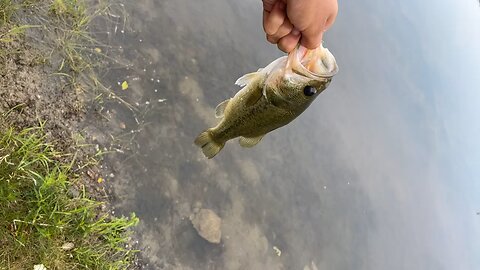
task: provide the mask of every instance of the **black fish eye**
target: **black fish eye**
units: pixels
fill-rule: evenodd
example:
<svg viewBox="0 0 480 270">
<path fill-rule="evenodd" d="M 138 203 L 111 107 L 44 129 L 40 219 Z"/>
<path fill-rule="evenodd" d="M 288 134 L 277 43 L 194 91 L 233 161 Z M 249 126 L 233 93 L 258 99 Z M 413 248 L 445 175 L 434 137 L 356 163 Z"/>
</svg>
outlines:
<svg viewBox="0 0 480 270">
<path fill-rule="evenodd" d="M 307 86 L 304 88 L 304 92 L 305 96 L 311 96 L 315 95 L 317 91 L 316 88 L 315 88 L 311 86 Z"/>
</svg>

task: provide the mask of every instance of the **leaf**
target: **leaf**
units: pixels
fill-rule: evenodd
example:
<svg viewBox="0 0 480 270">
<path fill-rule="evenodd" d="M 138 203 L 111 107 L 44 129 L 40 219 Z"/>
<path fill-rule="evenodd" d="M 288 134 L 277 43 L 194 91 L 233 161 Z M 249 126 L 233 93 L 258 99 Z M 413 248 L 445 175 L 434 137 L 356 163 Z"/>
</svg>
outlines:
<svg viewBox="0 0 480 270">
<path fill-rule="evenodd" d="M 98 183 L 101 183 L 105 180 L 101 177 L 99 177 L 97 180 Z"/>
<path fill-rule="evenodd" d="M 127 81 L 125 81 L 121 84 L 122 90 L 127 90 L 129 86 L 128 85 Z"/>
</svg>

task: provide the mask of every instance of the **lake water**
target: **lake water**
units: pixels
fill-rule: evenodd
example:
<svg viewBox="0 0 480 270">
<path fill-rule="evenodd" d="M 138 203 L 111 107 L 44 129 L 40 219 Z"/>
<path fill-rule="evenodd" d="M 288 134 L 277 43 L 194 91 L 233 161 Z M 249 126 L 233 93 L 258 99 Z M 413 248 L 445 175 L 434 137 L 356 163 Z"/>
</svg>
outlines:
<svg viewBox="0 0 480 270">
<path fill-rule="evenodd" d="M 229 142 L 217 157 L 208 161 L 192 142 L 200 131 L 216 123 L 214 107 L 237 92 L 234 81 L 243 74 L 255 71 L 283 54 L 265 41 L 261 26 L 261 1 L 203 0 L 144 0 L 125 3 L 126 21 L 120 19 L 108 36 L 109 42 L 128 66 L 111 66 L 104 75 L 113 90 L 134 108 L 108 101 L 104 113 L 110 120 L 95 124 L 114 137 L 117 153 L 108 157 L 113 175 L 106 180 L 112 184 L 116 210 L 121 213 L 135 212 L 142 220 L 136 233 L 147 269 L 301 269 L 308 265 L 313 269 L 422 269 L 480 269 L 480 183 L 478 179 L 480 172 L 480 108 L 480 10 L 478 1 L 396 1 L 390 0 L 340 1 L 340 12 L 335 25 L 325 36 L 325 45 L 336 57 L 340 70 L 329 88 L 294 122 L 269 134 L 253 149 L 242 149 L 236 141 Z M 211 244 L 199 237 L 188 218 L 198 207 L 213 209 L 222 219 L 222 240 L 220 244 Z M 123 92 L 118 84 L 128 80 L 129 88 Z M 281 251 L 280 257 L 273 247 Z"/>
</svg>

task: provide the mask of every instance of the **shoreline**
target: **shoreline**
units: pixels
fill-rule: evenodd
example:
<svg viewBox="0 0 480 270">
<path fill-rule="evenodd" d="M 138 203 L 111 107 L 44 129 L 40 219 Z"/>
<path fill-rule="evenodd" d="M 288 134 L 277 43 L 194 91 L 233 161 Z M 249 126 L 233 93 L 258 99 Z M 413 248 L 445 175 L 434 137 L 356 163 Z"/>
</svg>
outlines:
<svg viewBox="0 0 480 270">
<path fill-rule="evenodd" d="M 135 269 L 140 267 L 131 236 L 131 227 L 138 223 L 138 219 L 133 213 L 130 218 L 116 217 L 111 214 L 108 187 L 105 183 L 99 157 L 102 153 L 92 142 L 92 138 L 85 138 L 80 123 L 86 119 L 88 102 L 94 98 L 78 78 L 84 73 L 93 71 L 92 67 L 98 64 L 89 62 L 97 56 L 89 58 L 83 54 L 92 50 L 100 54 L 98 49 L 86 46 L 78 51 L 65 51 L 47 47 L 56 43 L 45 40 L 40 45 L 35 43 L 29 31 L 38 28 L 50 34 L 47 24 L 64 23 L 62 31 L 88 33 L 92 16 L 98 16 L 97 11 L 86 10 L 86 1 L 75 1 L 71 2 L 55 1 L 48 3 L 41 0 L 38 4 L 44 13 L 32 16 L 44 16 L 45 25 L 33 25 L 23 24 L 22 17 L 36 8 L 37 3 L 24 6 L 6 0 L 0 7 L 0 13 L 8 14 L 0 25 L 0 58 L 4 65 L 0 66 L 0 138 L 4 138 L 0 148 L 0 178 L 13 174 L 5 168 L 9 168 L 16 172 L 16 161 L 7 159 L 22 148 L 10 148 L 10 144 L 21 145 L 25 141 L 34 140 L 39 146 L 48 145 L 31 151 L 49 158 L 47 162 L 39 164 L 32 160 L 31 174 L 24 174 L 26 178 L 38 175 L 40 184 L 19 180 L 19 187 L 0 184 L 0 188 L 3 193 L 13 192 L 20 193 L 22 198 L 30 198 L 32 191 L 38 194 L 49 175 L 60 168 L 67 180 L 61 183 L 60 175 L 56 176 L 62 185 L 49 195 L 63 197 L 60 201 L 86 201 L 88 207 L 82 210 L 88 211 L 88 221 L 92 229 L 101 224 L 105 231 L 83 232 L 84 235 L 77 235 L 74 228 L 69 232 L 52 230 L 49 238 L 65 238 L 66 233 L 74 239 L 65 239 L 59 248 L 59 241 L 47 242 L 52 246 L 32 251 L 37 259 L 45 257 L 46 250 L 55 250 L 66 264 L 51 261 L 47 258 L 37 263 L 54 270 L 58 267 L 92 267 L 96 269 Z M 0 268 L 17 269 L 32 268 L 30 260 L 14 254 L 12 250 L 25 250 L 25 244 L 16 237 L 23 233 L 13 225 L 9 217 L 0 217 L 6 220 L 5 227 L 0 227 L 0 249 L 0 260 Z M 44 243 L 41 232 L 41 225 L 35 220 L 23 220 L 28 230 L 32 243 Z M 6 201 L 1 205 L 9 215 L 20 214 L 18 200 Z M 99 248 L 98 253 L 104 252 L 104 258 L 90 259 L 81 258 L 88 249 L 93 257 L 96 252 L 95 247 Z M 100 238 L 93 249 L 83 246 L 85 238 Z M 80 203 L 77 208 L 69 206 L 58 212 L 80 211 L 85 205 Z M 68 222 L 87 222 L 81 220 L 84 216 L 80 216 Z M 3 250 L 9 243 L 9 239 L 14 248 L 7 251 Z M 79 21 L 89 19 L 79 30 Z M 29 206 L 29 199 L 23 201 Z M 17 182 L 17 178 L 12 178 L 11 181 Z M 54 36 L 43 35 L 49 39 Z M 1 6 L 10 4 L 16 6 Z M 63 40 L 65 45 L 69 40 Z M 21 175 L 25 172 L 18 171 Z"/>
</svg>

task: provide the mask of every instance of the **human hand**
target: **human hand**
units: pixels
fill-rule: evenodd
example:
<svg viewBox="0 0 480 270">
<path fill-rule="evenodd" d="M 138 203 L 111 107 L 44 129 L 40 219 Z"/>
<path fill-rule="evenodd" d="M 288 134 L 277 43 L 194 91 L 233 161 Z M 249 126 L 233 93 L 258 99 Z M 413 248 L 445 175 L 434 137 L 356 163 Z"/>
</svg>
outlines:
<svg viewBox="0 0 480 270">
<path fill-rule="evenodd" d="M 338 11 L 338 5 L 337 0 L 262 0 L 264 9 L 263 14 L 263 25 L 266 35 L 267 40 L 273 44 L 277 44 L 278 48 L 285 52 L 291 52 L 299 42 L 303 46 L 309 49 L 314 49 L 321 45 L 324 32 L 329 29 L 334 22 Z"/>
</svg>

